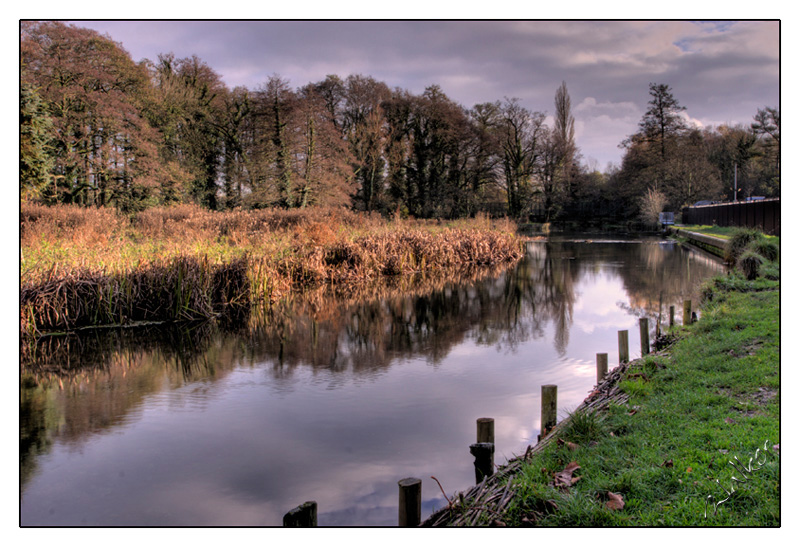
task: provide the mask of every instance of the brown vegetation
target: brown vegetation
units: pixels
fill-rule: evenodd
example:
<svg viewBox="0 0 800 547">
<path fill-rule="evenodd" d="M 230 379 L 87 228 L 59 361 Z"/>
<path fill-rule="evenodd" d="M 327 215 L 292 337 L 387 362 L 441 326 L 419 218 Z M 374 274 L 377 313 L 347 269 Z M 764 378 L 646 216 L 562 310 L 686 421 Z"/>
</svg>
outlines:
<svg viewBox="0 0 800 547">
<path fill-rule="evenodd" d="M 131 217 L 104 208 L 51 207 L 23 204 L 21 208 L 21 274 L 20 291 L 21 331 L 30 334 L 102 324 L 122 324 L 140 321 L 175 321 L 208 318 L 226 311 L 246 309 L 255 301 L 275 302 L 291 292 L 325 284 L 361 283 L 369 279 L 425 272 L 445 274 L 459 268 L 503 264 L 517 259 L 523 254 L 512 223 L 481 218 L 447 224 L 407 220 L 383 221 L 379 216 L 361 214 L 341 209 L 279 210 L 213 212 L 194 206 L 150 209 Z"/>
</svg>

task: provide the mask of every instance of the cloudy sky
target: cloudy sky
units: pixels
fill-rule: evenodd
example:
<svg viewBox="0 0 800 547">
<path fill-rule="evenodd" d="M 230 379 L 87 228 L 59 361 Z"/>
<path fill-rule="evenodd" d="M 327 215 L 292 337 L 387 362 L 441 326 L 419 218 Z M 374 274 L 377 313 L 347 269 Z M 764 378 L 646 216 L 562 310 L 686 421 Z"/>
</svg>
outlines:
<svg viewBox="0 0 800 547">
<path fill-rule="evenodd" d="M 307 21 L 70 21 L 78 26 L 94 29 L 121 43 L 136 61 L 171 52 L 180 57 L 196 55 L 214 69 L 230 87 L 239 86 L 255 89 L 274 73 L 289 80 L 293 88 L 324 79 L 327 74 L 363 74 L 418 94 L 437 83 L 450 98 L 464 106 L 516 96 L 529 109 L 553 113 L 554 93 L 563 80 L 567 83 L 576 124 L 576 139 L 586 162 L 604 170 L 608 162 L 620 163 L 619 142 L 635 131 L 649 100 L 648 83 L 667 83 L 695 125 L 749 124 L 759 107 L 779 105 L 779 23 L 775 21 L 713 22 L 667 21 L 361 21 L 339 22 Z"/>
</svg>

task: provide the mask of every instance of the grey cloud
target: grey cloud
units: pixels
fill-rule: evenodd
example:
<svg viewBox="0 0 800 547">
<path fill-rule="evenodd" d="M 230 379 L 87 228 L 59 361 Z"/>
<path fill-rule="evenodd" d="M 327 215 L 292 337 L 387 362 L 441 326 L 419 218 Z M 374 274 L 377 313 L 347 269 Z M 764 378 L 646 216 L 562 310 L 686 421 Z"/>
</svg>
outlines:
<svg viewBox="0 0 800 547">
<path fill-rule="evenodd" d="M 586 156 L 598 159 L 601 164 L 621 158 L 617 144 L 627 136 L 648 106 L 648 83 L 668 83 L 693 120 L 749 124 L 758 107 L 778 105 L 779 43 L 778 22 L 733 22 L 645 21 L 641 22 L 587 21 L 264 21 L 114 22 L 92 21 L 75 24 L 107 32 L 138 60 L 173 51 L 179 57 L 196 54 L 223 77 L 229 86 L 243 85 L 254 89 L 275 72 L 297 87 L 335 73 L 342 77 L 356 73 L 369 75 L 390 85 L 419 93 L 432 84 L 437 84 L 454 100 L 468 108 L 477 103 L 517 96 L 527 108 L 552 113 L 555 89 L 566 80 L 574 108 L 591 98 L 596 101 L 593 109 L 575 113 L 576 121 L 584 127 L 577 141 Z M 633 114 L 630 108 L 597 110 L 602 105 L 634 104 L 639 111 Z"/>
</svg>

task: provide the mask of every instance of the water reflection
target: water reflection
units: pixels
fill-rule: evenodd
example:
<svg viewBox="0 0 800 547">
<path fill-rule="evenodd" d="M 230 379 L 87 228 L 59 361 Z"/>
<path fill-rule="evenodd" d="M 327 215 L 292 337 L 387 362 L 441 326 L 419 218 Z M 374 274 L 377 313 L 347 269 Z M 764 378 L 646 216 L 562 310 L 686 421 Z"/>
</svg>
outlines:
<svg viewBox="0 0 800 547">
<path fill-rule="evenodd" d="M 473 477 L 467 446 L 474 441 L 474 419 L 487 414 L 496 418 L 498 461 L 522 451 L 538 434 L 538 389 L 542 383 L 558 383 L 560 407 L 576 406 L 594 382 L 594 353 L 607 350 L 611 364 L 616 362 L 616 330 L 631 329 L 631 355 L 636 357 L 636 317 L 652 317 L 694 295 L 699 281 L 721 268 L 714 262 L 671 243 L 655 241 L 601 242 L 582 237 L 530 243 L 525 259 L 506 272 L 474 271 L 459 280 L 402 278 L 388 284 L 345 288 L 334 294 L 324 288 L 229 324 L 204 323 L 186 328 L 152 327 L 46 339 L 25 355 L 20 398 L 20 456 L 23 525 L 278 525 L 284 512 L 309 498 L 319 502 L 321 525 L 392 525 L 396 519 L 397 479 L 407 476 L 424 476 L 423 497 L 426 515 L 445 502 L 429 475 L 436 475 L 450 492 L 468 487 Z"/>
</svg>

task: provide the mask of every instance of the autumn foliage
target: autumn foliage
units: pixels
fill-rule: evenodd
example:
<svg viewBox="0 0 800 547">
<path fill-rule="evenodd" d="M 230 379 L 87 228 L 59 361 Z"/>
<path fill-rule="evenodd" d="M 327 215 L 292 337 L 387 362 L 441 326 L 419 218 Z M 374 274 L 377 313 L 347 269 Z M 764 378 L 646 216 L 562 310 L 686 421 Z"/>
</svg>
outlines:
<svg viewBox="0 0 800 547">
<path fill-rule="evenodd" d="M 462 268 L 505 264 L 523 256 L 512 223 L 484 218 L 445 225 L 435 222 L 400 220 L 385 222 L 380 217 L 343 209 L 281 210 L 214 212 L 193 205 L 149 209 L 129 218 L 113 209 L 26 205 L 21 208 L 21 330 L 30 333 L 91 325 L 155 320 L 170 321 L 211 317 L 231 308 L 245 309 L 255 302 L 273 303 L 294 291 L 327 284 L 359 283 L 383 277 L 423 273 L 449 275 Z"/>
</svg>

